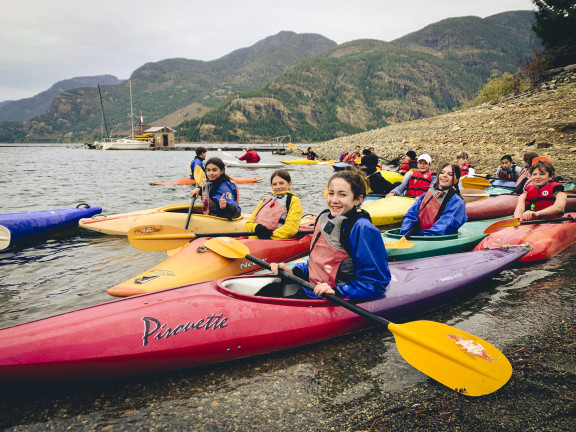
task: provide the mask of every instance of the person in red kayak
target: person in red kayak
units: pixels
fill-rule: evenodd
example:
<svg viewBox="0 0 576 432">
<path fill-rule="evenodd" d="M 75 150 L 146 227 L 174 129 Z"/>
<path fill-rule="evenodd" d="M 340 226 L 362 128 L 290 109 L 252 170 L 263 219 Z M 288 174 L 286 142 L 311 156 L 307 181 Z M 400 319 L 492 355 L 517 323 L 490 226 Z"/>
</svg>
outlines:
<svg viewBox="0 0 576 432">
<path fill-rule="evenodd" d="M 406 173 L 401 184 L 394 188 L 386 197 L 400 196 L 404 194 L 409 197 L 417 198 L 426 192 L 430 186 L 436 182 L 436 173 L 430 170 L 432 160 L 430 155 L 426 154 L 422 154 L 418 158 L 417 170 Z"/>
<path fill-rule="evenodd" d="M 316 287 L 313 291 L 303 287 L 290 298 L 320 298 L 323 293 L 333 294 L 339 297 L 357 300 L 375 298 L 382 296 L 391 279 L 386 250 L 379 230 L 372 224 L 368 213 L 359 207 L 367 193 L 367 183 L 365 174 L 354 168 L 336 172 L 329 180 L 327 192 L 327 201 L 328 209 L 322 212 L 317 219 L 310 249 L 309 261 L 297 264 L 291 271 L 285 263 L 271 263 L 271 271 L 277 275 L 279 268 L 308 281 Z"/>
<path fill-rule="evenodd" d="M 241 160 L 245 160 L 247 164 L 248 163 L 257 163 L 261 160 L 260 157 L 257 152 L 253 150 L 253 147 L 247 147 L 247 152 L 242 156 L 237 159 Z"/>
<path fill-rule="evenodd" d="M 437 236 L 457 233 L 459 228 L 468 220 L 464 202 L 460 195 L 458 184 L 461 174 L 459 166 L 455 164 L 446 163 L 441 169 L 436 181 L 426 192 L 417 199 L 404 216 L 402 225 L 399 233 L 404 236 L 412 235 L 425 236 Z"/>
<path fill-rule="evenodd" d="M 317 154 L 312 150 L 312 147 L 308 147 L 307 152 L 303 153 L 302 154 L 302 155 L 307 157 L 308 160 L 318 160 L 319 158 Z"/>
<path fill-rule="evenodd" d="M 542 218 L 549 218 L 563 214 L 567 200 L 567 196 L 564 192 L 564 186 L 560 183 L 552 181 L 555 175 L 555 168 L 549 161 L 540 160 L 531 166 L 529 171 L 530 175 L 531 184 L 527 186 L 524 193 L 518 198 L 518 202 L 514 213 L 514 217 L 522 220 L 528 220 Z"/>
<path fill-rule="evenodd" d="M 290 191 L 292 184 L 291 177 L 288 171 L 284 169 L 280 169 L 273 172 L 271 176 L 271 184 L 273 195 L 261 200 L 244 226 L 244 231 L 249 232 L 254 231 L 259 239 L 270 239 L 275 240 L 293 238 L 297 233 L 300 226 L 303 209 L 299 198 Z"/>
</svg>

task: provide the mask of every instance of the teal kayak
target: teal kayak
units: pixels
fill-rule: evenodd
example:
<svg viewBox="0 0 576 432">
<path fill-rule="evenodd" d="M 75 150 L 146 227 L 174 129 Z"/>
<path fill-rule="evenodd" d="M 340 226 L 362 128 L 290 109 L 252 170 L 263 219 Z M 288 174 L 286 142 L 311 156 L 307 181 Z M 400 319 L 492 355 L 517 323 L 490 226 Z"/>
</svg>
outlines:
<svg viewBox="0 0 576 432">
<path fill-rule="evenodd" d="M 457 234 L 453 234 L 440 236 L 409 236 L 407 240 L 412 246 L 408 248 L 393 248 L 391 243 L 395 243 L 403 237 L 399 233 L 400 229 L 393 229 L 383 232 L 382 236 L 386 246 L 389 261 L 407 260 L 462 252 L 471 251 L 482 239 L 488 235 L 483 232 L 489 225 L 504 218 L 498 219 L 494 219 L 466 222 L 459 230 Z"/>
</svg>

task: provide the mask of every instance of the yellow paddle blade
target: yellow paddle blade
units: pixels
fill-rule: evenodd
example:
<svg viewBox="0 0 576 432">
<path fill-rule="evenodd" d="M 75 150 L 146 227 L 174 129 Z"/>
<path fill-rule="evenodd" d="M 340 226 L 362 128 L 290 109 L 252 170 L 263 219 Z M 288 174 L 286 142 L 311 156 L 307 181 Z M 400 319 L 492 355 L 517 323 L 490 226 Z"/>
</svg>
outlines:
<svg viewBox="0 0 576 432">
<path fill-rule="evenodd" d="M 327 198 L 328 196 L 328 189 L 324 189 L 323 192 L 324 197 Z"/>
<path fill-rule="evenodd" d="M 293 143 L 289 142 L 288 144 L 287 142 L 287 146 L 292 149 L 297 150 L 297 148 Z"/>
<path fill-rule="evenodd" d="M 460 188 L 461 195 L 463 199 L 466 203 L 479 200 L 486 199 L 491 195 L 487 192 L 481 189 L 476 189 L 462 188 L 461 190 Z"/>
<path fill-rule="evenodd" d="M 488 234 L 496 232 L 508 227 L 519 226 L 521 225 L 519 219 L 510 219 L 502 220 L 495 222 L 488 226 L 484 231 L 485 234 Z"/>
<path fill-rule="evenodd" d="M 354 163 L 357 165 L 359 165 L 361 162 L 361 157 L 356 157 L 358 158 L 354 159 Z"/>
<path fill-rule="evenodd" d="M 140 250 L 153 251 L 163 251 L 178 248 L 183 246 L 196 237 L 196 235 L 182 228 L 168 225 L 143 225 L 132 228 L 128 232 L 128 238 L 132 246 Z"/>
<path fill-rule="evenodd" d="M 5 227 L 0 225 L 0 250 L 7 248 L 9 246 L 11 239 L 11 234 L 9 229 Z"/>
<path fill-rule="evenodd" d="M 334 165 L 335 161 L 336 160 L 330 160 L 326 162 L 326 165 L 330 166 Z"/>
<path fill-rule="evenodd" d="M 492 187 L 493 185 L 487 180 L 483 178 L 475 177 L 466 177 L 462 179 L 461 183 L 463 188 L 476 189 L 485 189 L 488 187 Z"/>
<path fill-rule="evenodd" d="M 213 238 L 207 240 L 203 246 L 222 256 L 228 258 L 235 259 L 242 258 L 249 254 L 250 252 L 249 248 L 245 245 L 239 241 L 231 238 L 223 237 Z"/>
<path fill-rule="evenodd" d="M 194 172 L 193 176 L 195 181 L 198 186 L 202 186 L 203 183 L 206 177 L 204 172 L 202 168 L 198 165 L 194 168 Z"/>
<path fill-rule="evenodd" d="M 480 396 L 492 393 L 502 387 L 510 379 L 512 372 L 512 366 L 506 357 L 495 347 L 489 343 L 473 335 L 445 324 L 429 321 L 416 321 L 403 324 L 390 323 L 388 329 L 394 334 L 399 352 L 408 363 L 442 384 L 467 396 Z"/>
<path fill-rule="evenodd" d="M 405 249 L 413 247 L 415 243 L 416 242 L 408 241 L 405 236 L 404 236 L 398 240 L 393 242 L 389 242 L 385 243 L 386 250 L 387 249 Z"/>
</svg>

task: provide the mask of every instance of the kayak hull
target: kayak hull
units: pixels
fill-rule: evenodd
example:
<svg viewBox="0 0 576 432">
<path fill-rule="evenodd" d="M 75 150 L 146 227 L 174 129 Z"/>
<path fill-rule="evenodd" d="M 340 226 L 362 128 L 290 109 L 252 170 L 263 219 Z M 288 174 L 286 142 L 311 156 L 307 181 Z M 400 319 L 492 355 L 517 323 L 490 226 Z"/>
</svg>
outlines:
<svg viewBox="0 0 576 432">
<path fill-rule="evenodd" d="M 244 258 L 236 259 L 228 259 L 203 247 L 208 238 L 198 238 L 180 249 L 158 265 L 130 279 L 108 289 L 107 293 L 113 296 L 123 297 L 152 292 L 181 285 L 199 282 L 231 276 L 251 273 L 262 268 Z M 308 254 L 310 245 L 310 235 L 303 235 L 295 238 L 282 240 L 237 239 L 246 245 L 254 256 L 260 257 L 268 262 L 276 262 L 293 260 Z"/>
<path fill-rule="evenodd" d="M 37 238 L 45 237 L 56 232 L 76 227 L 80 219 L 94 216 L 101 212 L 102 208 L 98 206 L 85 206 L 81 204 L 77 207 L 51 210 L 15 213 L 0 214 L 0 225 L 6 227 L 10 232 L 10 246 L 22 242 L 32 241 Z"/>
<path fill-rule="evenodd" d="M 480 220 L 485 219 L 500 218 L 513 215 L 518 201 L 519 195 L 513 194 L 503 194 L 483 200 L 466 203 L 466 213 L 469 220 Z M 568 196 L 568 198 L 565 211 L 576 211 L 576 197 L 572 196 Z"/>
<path fill-rule="evenodd" d="M 280 279 L 268 276 L 252 276 L 213 281 L 178 287 L 163 291 L 161 296 L 153 293 L 109 302 L 0 330 L 0 382 L 12 383 L 85 380 L 90 381 L 154 373 L 233 360 L 322 341 L 366 328 L 374 324 L 347 310 L 324 300 L 300 300 L 254 296 L 255 292 L 265 283 Z M 389 319 L 405 318 L 455 300 L 456 296 L 469 293 L 473 285 L 495 275 L 521 257 L 527 250 L 495 250 L 457 254 L 447 261 L 441 257 L 391 263 L 392 281 L 385 295 L 377 299 L 360 303 L 361 307 Z"/>
<path fill-rule="evenodd" d="M 373 224 L 377 226 L 383 226 L 402 222 L 403 217 L 411 206 L 415 201 L 415 199 L 407 197 L 392 197 L 388 198 L 384 198 L 374 201 L 369 201 L 362 207 L 370 214 Z"/>
<path fill-rule="evenodd" d="M 399 241 L 402 237 L 399 233 L 400 229 L 394 229 L 386 231 L 382 236 L 386 246 L 389 261 L 406 260 L 471 251 L 481 240 L 488 236 L 483 231 L 496 220 L 486 220 L 481 221 L 466 222 L 459 230 L 457 234 L 446 235 L 442 236 L 409 236 L 407 240 L 415 244 L 409 248 L 392 248 L 390 243 Z"/>
<path fill-rule="evenodd" d="M 529 244 L 531 249 L 520 261 L 526 262 L 544 260 L 552 257 L 576 242 L 576 223 L 567 221 L 569 222 L 555 223 L 530 224 L 513 227 L 508 227 L 491 234 L 480 242 L 473 250 L 495 249 L 504 245 L 516 246 Z M 569 213 L 564 216 L 570 215 L 576 218 L 576 213 Z"/>
<path fill-rule="evenodd" d="M 126 236 L 130 229 L 140 225 L 169 225 L 184 228 L 186 224 L 190 204 L 184 203 L 137 211 L 107 216 L 101 215 L 91 218 L 81 219 L 78 223 L 80 227 L 105 234 Z M 223 218 L 195 213 L 193 213 L 190 219 L 188 230 L 197 234 L 221 232 L 243 232 L 248 216 L 244 215 L 236 219 L 230 220 Z M 194 212 L 201 212 L 202 206 L 195 206 Z"/>
<path fill-rule="evenodd" d="M 324 164 L 328 161 L 320 160 L 312 160 L 301 158 L 302 159 L 287 160 L 279 161 L 283 164 L 285 164 L 292 165 L 290 164 L 301 165 L 315 165 L 320 163 Z"/>
</svg>

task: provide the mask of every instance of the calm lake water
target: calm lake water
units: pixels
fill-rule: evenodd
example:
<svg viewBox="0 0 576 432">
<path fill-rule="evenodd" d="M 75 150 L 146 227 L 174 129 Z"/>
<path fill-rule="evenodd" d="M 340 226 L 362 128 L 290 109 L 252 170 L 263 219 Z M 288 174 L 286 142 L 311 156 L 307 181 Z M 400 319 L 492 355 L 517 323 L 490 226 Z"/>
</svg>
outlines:
<svg viewBox="0 0 576 432">
<path fill-rule="evenodd" d="M 384 329 L 373 330 L 316 345 L 227 364 L 86 386 L 9 392 L 4 389 L 0 407 L 0 428 L 13 431 L 60 430 L 198 430 L 217 431 L 240 430 L 335 430 L 346 415 L 381 399 L 385 410 L 385 395 L 404 391 L 414 383 L 435 384 L 403 361 L 396 350 L 393 337 Z M 190 186 L 150 186 L 149 181 L 170 181 L 186 176 L 194 152 L 122 152 L 86 150 L 70 145 L 18 146 L 0 145 L 2 163 L 0 212 L 5 213 L 73 207 L 80 203 L 101 206 L 107 215 L 189 201 Z M 165 252 L 144 252 L 132 248 L 126 238 L 106 236 L 77 228 L 50 240 L 22 248 L 0 251 L 0 329 L 80 307 L 112 300 L 105 292 L 107 288 L 141 273 L 165 259 Z M 570 248 L 547 262 L 509 269 L 471 296 L 451 306 L 429 312 L 424 318 L 454 325 L 488 340 L 503 350 L 519 339 L 542 330 L 548 322 L 564 318 L 573 319 L 576 296 L 575 248 Z M 293 180 L 293 191 L 301 198 L 306 214 L 316 214 L 325 207 L 322 191 L 333 171 L 329 166 L 289 166 Z M 261 198 L 270 193 L 269 180 L 272 169 L 229 168 L 228 173 L 235 177 L 265 177 L 262 182 L 240 186 L 240 201 L 245 212 L 250 212 Z M 264 162 L 289 158 L 261 152 Z M 232 157 L 211 150 L 207 156 Z"/>
</svg>

